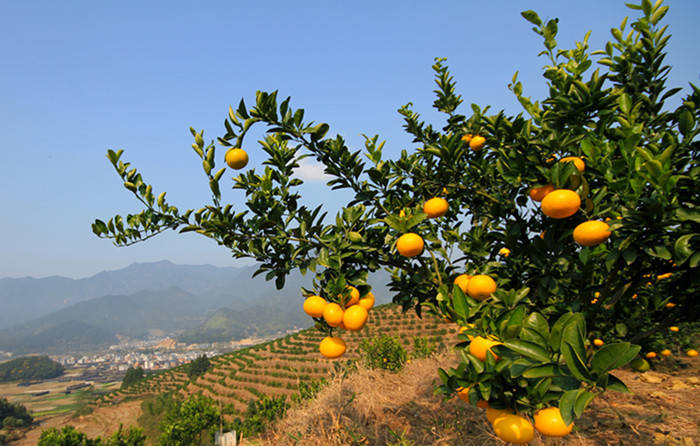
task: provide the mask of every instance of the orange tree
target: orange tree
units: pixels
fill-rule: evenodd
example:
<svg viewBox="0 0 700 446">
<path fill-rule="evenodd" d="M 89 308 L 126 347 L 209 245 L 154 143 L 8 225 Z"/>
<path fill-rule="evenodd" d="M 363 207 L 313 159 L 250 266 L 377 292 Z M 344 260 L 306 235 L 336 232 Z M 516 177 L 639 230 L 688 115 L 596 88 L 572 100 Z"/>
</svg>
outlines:
<svg viewBox="0 0 700 446">
<path fill-rule="evenodd" d="M 195 151 L 212 190 L 212 203 L 197 210 L 180 211 L 144 181 L 140 173 L 121 159 L 123 152 L 108 151 L 108 157 L 127 188 L 145 207 L 139 213 L 93 222 L 93 232 L 122 246 L 139 242 L 168 229 L 197 232 L 230 249 L 235 258 L 249 257 L 259 261 L 259 271 L 281 288 L 291 270 L 314 271 L 314 290 L 301 290 L 305 296 L 318 295 L 343 307 L 351 298 L 350 285 L 367 295 L 367 273 L 383 268 L 391 272 L 393 299 L 407 310 L 435 312 L 463 327 L 459 367 L 440 371 L 443 392 L 459 394 L 474 404 L 483 399 L 492 407 L 530 415 L 547 406 L 559 406 L 565 423 L 579 416 L 595 395 L 607 389 L 626 391 L 625 385 L 609 372 L 634 359 L 649 337 L 671 325 L 695 320 L 700 309 L 697 299 L 700 231 L 698 144 L 700 90 L 691 84 L 690 92 L 674 110 L 664 102 L 681 89 L 665 87 L 669 68 L 663 64 L 668 36 L 660 23 L 668 7 L 646 1 L 629 6 L 640 14 L 629 29 L 625 19 L 602 50 L 590 52 L 586 37 L 571 50 L 557 48 L 557 19 L 544 22 L 531 10 L 522 13 L 543 39 L 548 97 L 540 102 L 526 97 L 516 72 L 510 87 L 525 111 L 513 117 L 472 104 L 469 115 L 457 113 L 462 99 L 442 58 L 433 64 L 437 86 L 434 107 L 447 116 L 441 129 L 425 123 L 409 104 L 398 109 L 417 147 L 386 160 L 378 137 L 366 137 L 364 150 L 351 150 L 341 136 L 328 136 L 329 125 L 304 122 L 304 110 L 291 108 L 289 98 L 278 103 L 277 93 L 257 92 L 255 105 L 229 109 L 223 136 L 205 143 L 203 132 L 192 130 Z M 331 189 L 348 189 L 354 196 L 333 219 L 320 207 L 303 206 L 294 170 L 307 155 L 324 164 Z M 257 124 L 267 125 L 267 135 L 257 148 L 267 155 L 262 170 L 250 169 L 233 178 L 233 188 L 245 191 L 245 203 L 222 204 L 220 186 L 227 168 L 215 169 L 217 159 L 232 159 L 231 166 L 241 168 L 248 159 L 239 150 L 250 128 Z M 332 335 L 335 329 L 316 312 L 316 327 Z M 446 214 L 439 200 L 423 208 L 425 201 L 440 196 L 449 203 Z M 418 234 L 410 240 L 396 248 L 396 241 L 406 233 Z M 468 280 L 471 275 L 489 276 L 497 287 L 494 292 L 488 279 Z M 224 147 L 230 157 L 216 156 L 216 145 Z"/>
</svg>

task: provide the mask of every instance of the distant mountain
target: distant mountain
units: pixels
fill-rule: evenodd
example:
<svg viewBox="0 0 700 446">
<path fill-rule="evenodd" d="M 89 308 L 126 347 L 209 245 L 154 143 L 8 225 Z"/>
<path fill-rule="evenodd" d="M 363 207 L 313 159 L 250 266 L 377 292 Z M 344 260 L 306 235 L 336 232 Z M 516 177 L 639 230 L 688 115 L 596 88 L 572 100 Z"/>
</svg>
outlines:
<svg viewBox="0 0 700 446">
<path fill-rule="evenodd" d="M 0 288 L 0 308 L 9 310 L 1 315 L 6 320 L 5 327 L 0 326 L 0 350 L 22 353 L 51 353 L 87 350 L 116 342 L 116 335 L 137 338 L 145 336 L 151 330 L 158 329 L 170 334 L 184 333 L 181 339 L 193 342 L 207 342 L 273 334 L 290 328 L 306 326 L 310 321 L 301 310 L 300 286 L 310 287 L 312 278 L 295 273 L 288 276 L 284 290 L 276 290 L 274 282 L 264 281 L 264 275 L 251 278 L 257 267 L 229 268 L 177 265 L 165 261 L 148 264 L 134 264 L 122 270 L 102 273 L 87 279 L 74 280 L 57 277 L 42 279 L 1 279 L 0 286 L 10 284 L 9 288 Z M 389 279 L 384 272 L 373 277 L 378 303 L 389 302 L 389 295 L 382 285 Z M 138 286 L 147 287 L 136 291 L 85 297 L 98 290 L 130 289 Z M 26 319 L 32 307 L 46 303 L 34 318 Z M 81 298 L 76 302 L 66 299 L 57 303 L 68 291 Z M 56 293 L 51 293 L 50 286 L 56 286 Z"/>
</svg>

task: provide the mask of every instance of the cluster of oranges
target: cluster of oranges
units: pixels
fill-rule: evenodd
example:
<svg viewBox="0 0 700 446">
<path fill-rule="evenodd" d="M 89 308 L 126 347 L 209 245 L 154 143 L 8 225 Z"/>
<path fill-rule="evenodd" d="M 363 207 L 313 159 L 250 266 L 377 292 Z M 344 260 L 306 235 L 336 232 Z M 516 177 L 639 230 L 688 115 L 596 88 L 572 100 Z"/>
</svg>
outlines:
<svg viewBox="0 0 700 446">
<path fill-rule="evenodd" d="M 307 297 L 304 302 L 303 309 L 310 317 L 323 320 L 331 329 L 340 328 L 349 331 L 360 331 L 366 324 L 370 309 L 374 306 L 375 298 L 371 291 L 361 297 L 358 289 L 352 286 L 348 286 L 350 300 L 343 306 L 335 302 L 330 302 L 318 295 Z M 338 336 L 327 336 L 320 343 L 320 351 L 323 356 L 331 359 L 341 357 L 345 352 L 347 347 L 345 342 Z M 339 296 L 341 303 L 343 296 Z"/>
<path fill-rule="evenodd" d="M 486 417 L 491 424 L 497 436 L 507 442 L 515 444 L 527 444 L 534 438 L 534 430 L 547 437 L 563 437 L 569 434 L 573 428 L 573 423 L 565 424 L 558 407 L 550 407 L 539 410 L 533 415 L 534 423 L 528 418 L 515 413 L 510 409 L 499 409 L 491 407 L 488 402 L 482 400 L 477 403 L 477 407 L 486 409 Z M 456 389 L 460 399 L 469 402 L 469 394 L 470 387 Z"/>
<path fill-rule="evenodd" d="M 564 219 L 576 214 L 581 205 L 581 198 L 575 191 L 567 189 L 555 189 L 553 185 L 547 183 L 546 185 L 534 187 L 530 189 L 529 194 L 530 198 L 535 201 L 541 203 L 541 209 L 544 214 L 551 218 L 558 219 Z M 573 232 L 573 237 L 576 242 L 583 246 L 594 246 L 604 242 L 609 238 L 611 234 L 609 226 L 605 221 L 589 220 L 578 225 Z M 579 173 L 581 173 L 585 170 L 585 163 L 581 158 L 572 156 L 562 158 L 559 162 L 573 162 Z"/>
</svg>

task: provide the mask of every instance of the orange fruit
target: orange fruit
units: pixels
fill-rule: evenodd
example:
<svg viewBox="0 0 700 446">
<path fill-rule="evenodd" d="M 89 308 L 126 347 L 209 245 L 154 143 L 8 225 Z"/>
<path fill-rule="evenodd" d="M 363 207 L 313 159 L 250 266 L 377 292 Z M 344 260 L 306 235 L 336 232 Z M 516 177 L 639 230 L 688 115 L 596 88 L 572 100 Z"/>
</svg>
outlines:
<svg viewBox="0 0 700 446">
<path fill-rule="evenodd" d="M 532 200 L 537 202 L 541 202 L 544 197 L 548 194 L 554 190 L 554 186 L 551 184 L 530 188 L 529 195 Z"/>
<path fill-rule="evenodd" d="M 672 308 L 676 306 L 676 304 L 672 302 L 668 302 L 665 306 L 668 308 Z"/>
<path fill-rule="evenodd" d="M 466 402 L 469 402 L 469 398 L 468 395 L 470 388 L 471 387 L 467 387 L 465 388 L 461 387 L 457 389 L 457 394 L 459 398 Z"/>
<path fill-rule="evenodd" d="M 498 417 L 493 423 L 494 431 L 498 437 L 504 441 L 516 444 L 528 444 L 534 437 L 534 429 L 532 424 L 528 419 L 518 415 L 509 414 Z"/>
<path fill-rule="evenodd" d="M 461 137 L 461 139 L 462 141 L 468 144 L 471 140 L 473 137 L 473 135 L 471 134 L 466 134 Z"/>
<path fill-rule="evenodd" d="M 566 218 L 575 214 L 579 209 L 581 205 L 581 200 L 579 195 L 574 191 L 566 189 L 558 189 L 549 193 L 542 199 L 541 206 L 542 212 L 549 217 L 557 219 Z"/>
<path fill-rule="evenodd" d="M 351 306 L 344 312 L 342 320 L 346 330 L 353 331 L 358 331 L 362 329 L 367 321 L 368 317 L 368 312 L 365 308 L 361 306 L 356 304 Z"/>
<path fill-rule="evenodd" d="M 604 341 L 600 339 L 597 338 L 593 340 L 593 344 L 598 347 L 602 347 L 600 346 L 604 345 Z"/>
<path fill-rule="evenodd" d="M 231 168 L 236 170 L 244 168 L 247 164 L 249 160 L 248 155 L 243 149 L 238 148 L 234 148 L 227 151 L 225 155 L 225 161 L 227 165 Z"/>
<path fill-rule="evenodd" d="M 346 303 L 346 307 L 357 304 L 359 302 L 360 294 L 358 289 L 353 286 L 347 286 L 348 289 L 350 289 L 350 300 Z"/>
<path fill-rule="evenodd" d="M 675 326 L 671 326 L 670 328 L 669 326 L 669 330 L 672 332 L 677 332 L 679 331 L 679 327 Z"/>
<path fill-rule="evenodd" d="M 424 203 L 423 207 L 423 211 L 427 214 L 429 218 L 436 218 L 444 215 L 448 210 L 448 202 L 444 199 L 439 197 L 435 197 L 428 200 Z"/>
<path fill-rule="evenodd" d="M 480 301 L 487 299 L 492 293 L 496 291 L 497 286 L 495 281 L 489 275 L 474 275 L 469 281 L 467 285 L 467 293 L 473 298 Z"/>
<path fill-rule="evenodd" d="M 467 274 L 461 274 L 455 278 L 453 283 L 457 285 L 462 291 L 462 292 L 466 293 L 469 280 L 473 277 L 472 276 Z"/>
<path fill-rule="evenodd" d="M 694 349 L 690 349 L 686 351 L 686 355 L 689 357 L 697 357 L 698 355 L 698 351 Z"/>
<path fill-rule="evenodd" d="M 469 347 L 469 351 L 472 355 L 476 357 L 482 361 L 486 360 L 487 351 L 491 353 L 497 361 L 499 357 L 490 349 L 494 346 L 503 344 L 501 342 L 491 339 L 480 337 L 482 336 L 477 336 L 470 342 Z"/>
<path fill-rule="evenodd" d="M 585 169 L 585 163 L 580 157 L 572 156 L 568 156 L 570 157 L 565 157 L 560 160 L 560 162 L 572 162 L 576 165 L 575 166 L 579 172 L 583 172 Z"/>
<path fill-rule="evenodd" d="M 668 278 L 672 276 L 672 274 L 673 273 L 669 272 L 657 276 L 657 280 L 662 280 Z"/>
<path fill-rule="evenodd" d="M 534 414 L 534 428 L 543 435 L 551 437 L 563 437 L 570 433 L 573 428 L 573 422 L 567 426 L 564 422 L 559 407 L 551 407 L 549 408 L 541 409 Z"/>
<path fill-rule="evenodd" d="M 610 237 L 611 233 L 609 229 L 609 225 L 605 222 L 593 220 L 589 220 L 576 226 L 573 232 L 573 239 L 579 244 L 583 246 L 593 246 L 604 242 Z"/>
<path fill-rule="evenodd" d="M 652 351 L 653 352 L 648 352 L 645 356 L 646 358 L 651 359 L 658 357 L 656 353 Z"/>
<path fill-rule="evenodd" d="M 323 317 L 327 324 L 332 327 L 338 327 L 343 320 L 343 316 L 344 312 L 340 305 L 336 303 L 328 303 L 324 309 L 323 313 Z"/>
<path fill-rule="evenodd" d="M 501 255 L 505 257 L 508 257 L 511 251 L 507 248 L 504 247 L 499 250 L 499 255 Z"/>
<path fill-rule="evenodd" d="M 473 136 L 469 143 L 470 148 L 475 151 L 482 149 L 486 141 L 484 137 L 477 135 Z"/>
<path fill-rule="evenodd" d="M 402 256 L 411 257 L 418 255 L 422 252 L 424 246 L 424 242 L 421 236 L 417 234 L 413 233 L 406 233 L 399 237 L 396 243 L 397 250 Z"/>
<path fill-rule="evenodd" d="M 304 300 L 303 308 L 306 313 L 310 316 L 316 318 L 322 317 L 324 309 L 327 304 L 326 300 L 319 296 L 311 296 Z"/>
<path fill-rule="evenodd" d="M 346 344 L 341 338 L 337 337 L 332 337 L 328 336 L 323 339 L 320 344 L 319 349 L 321 354 L 325 357 L 330 359 L 337 358 L 341 356 L 345 353 L 346 349 Z"/>
<path fill-rule="evenodd" d="M 509 408 L 503 409 L 499 409 L 488 407 L 485 413 L 486 417 L 490 423 L 494 424 L 493 423 L 497 418 L 506 415 L 510 415 L 514 412 Z"/>
<path fill-rule="evenodd" d="M 662 356 L 669 356 L 673 353 L 668 349 L 665 349 L 660 352 Z"/>
<path fill-rule="evenodd" d="M 368 292 L 366 295 L 359 299 L 358 305 L 362 306 L 364 308 L 369 311 L 374 305 L 375 301 L 375 298 L 372 292 Z"/>
</svg>

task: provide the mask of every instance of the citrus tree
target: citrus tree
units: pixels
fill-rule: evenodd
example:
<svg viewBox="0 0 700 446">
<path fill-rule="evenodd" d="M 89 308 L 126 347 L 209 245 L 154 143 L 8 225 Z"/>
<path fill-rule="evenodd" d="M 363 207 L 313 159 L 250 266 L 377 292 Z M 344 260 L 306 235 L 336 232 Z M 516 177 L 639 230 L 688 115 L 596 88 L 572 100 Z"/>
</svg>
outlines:
<svg viewBox="0 0 700 446">
<path fill-rule="evenodd" d="M 439 128 L 423 122 L 410 103 L 398 109 L 416 146 L 392 160 L 384 157 L 379 136 L 366 137 L 363 150 L 351 150 L 340 135 L 330 136 L 328 123 L 304 122 L 304 110 L 291 108 L 289 97 L 278 103 L 277 93 L 257 92 L 254 106 L 230 107 L 223 135 L 208 142 L 193 128 L 194 148 L 212 191 L 212 203 L 196 210 L 181 211 L 156 192 L 129 163 L 122 161 L 123 151 L 108 151 L 108 157 L 126 187 L 145 207 L 139 213 L 93 222 L 94 233 L 123 247 L 146 239 L 166 230 L 194 231 L 219 242 L 238 258 L 249 257 L 259 261 L 259 271 L 281 288 L 290 271 L 314 272 L 314 289 L 301 291 L 306 298 L 304 309 L 329 336 L 321 343 L 321 353 L 334 358 L 346 351 L 338 330 L 362 328 L 367 314 L 357 310 L 347 319 L 348 310 L 372 299 L 367 274 L 382 268 L 390 271 L 393 300 L 407 310 L 434 312 L 461 326 L 460 365 L 448 371 L 440 370 L 443 391 L 488 408 L 497 434 L 508 441 L 526 442 L 532 435 L 531 415 L 541 433 L 564 436 L 594 397 L 607 389 L 626 391 L 626 385 L 609 372 L 648 352 L 647 340 L 671 326 L 696 321 L 700 308 L 697 300 L 700 229 L 698 145 L 700 91 L 695 85 L 675 109 L 665 102 L 681 90 L 665 86 L 670 67 L 663 64 L 669 34 L 660 23 L 668 7 L 645 0 L 630 6 L 639 16 L 628 29 L 626 19 L 612 31 L 613 39 L 600 51 L 589 50 L 588 35 L 571 50 L 557 47 L 557 19 L 544 22 L 532 10 L 521 13 L 543 40 L 548 97 L 539 102 L 527 97 L 516 73 L 509 87 L 524 109 L 515 117 L 473 104 L 464 115 L 456 85 L 443 59 L 435 60 L 436 107 L 447 118 Z M 322 208 L 302 205 L 294 170 L 309 155 L 324 165 L 330 189 L 348 189 L 354 196 L 333 219 Z M 258 147 L 266 156 L 262 170 L 251 169 L 233 177 L 233 188 L 245 191 L 246 203 L 222 203 L 220 188 L 227 167 L 216 169 L 217 145 L 225 149 L 223 159 L 231 168 L 243 169 L 247 163 L 245 137 L 254 125 L 267 125 L 267 134 Z"/>
</svg>

